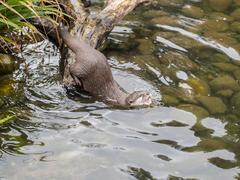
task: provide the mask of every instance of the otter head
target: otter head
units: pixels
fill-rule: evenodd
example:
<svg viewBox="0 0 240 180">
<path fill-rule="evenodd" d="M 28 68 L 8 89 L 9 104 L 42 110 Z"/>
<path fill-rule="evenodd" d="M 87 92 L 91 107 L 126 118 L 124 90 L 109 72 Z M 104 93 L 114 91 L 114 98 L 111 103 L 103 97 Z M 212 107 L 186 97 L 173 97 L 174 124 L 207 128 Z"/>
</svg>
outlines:
<svg viewBox="0 0 240 180">
<path fill-rule="evenodd" d="M 152 99 L 149 93 L 148 93 L 144 91 L 136 91 L 128 95 L 125 101 L 127 105 L 131 107 L 144 106 L 148 106 L 152 104 Z"/>
</svg>

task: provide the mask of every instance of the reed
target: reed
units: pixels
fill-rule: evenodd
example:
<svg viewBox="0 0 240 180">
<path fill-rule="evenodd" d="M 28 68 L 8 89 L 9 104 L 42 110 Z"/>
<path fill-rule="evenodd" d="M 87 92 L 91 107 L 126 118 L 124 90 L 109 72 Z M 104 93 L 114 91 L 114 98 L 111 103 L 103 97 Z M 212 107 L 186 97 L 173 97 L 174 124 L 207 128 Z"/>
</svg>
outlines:
<svg viewBox="0 0 240 180">
<path fill-rule="evenodd" d="M 32 24 L 28 22 L 28 19 L 35 17 L 49 19 L 52 23 L 57 25 L 59 21 L 63 16 L 64 14 L 61 9 L 58 0 L 0 0 L 0 42 L 2 42 L 16 46 L 18 46 L 14 36 L 22 34 L 26 36 L 32 40 L 36 40 L 35 35 L 40 34 L 36 28 Z"/>
</svg>

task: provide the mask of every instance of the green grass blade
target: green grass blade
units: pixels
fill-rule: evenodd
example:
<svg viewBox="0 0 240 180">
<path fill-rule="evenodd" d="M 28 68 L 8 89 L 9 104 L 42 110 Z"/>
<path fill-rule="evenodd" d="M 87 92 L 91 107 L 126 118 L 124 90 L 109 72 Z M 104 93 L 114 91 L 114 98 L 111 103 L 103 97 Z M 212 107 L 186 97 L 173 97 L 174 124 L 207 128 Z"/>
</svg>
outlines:
<svg viewBox="0 0 240 180">
<path fill-rule="evenodd" d="M 2 124 L 7 122 L 13 118 L 15 116 L 8 116 L 2 119 L 0 119 L 0 125 L 2 125 Z"/>
</svg>

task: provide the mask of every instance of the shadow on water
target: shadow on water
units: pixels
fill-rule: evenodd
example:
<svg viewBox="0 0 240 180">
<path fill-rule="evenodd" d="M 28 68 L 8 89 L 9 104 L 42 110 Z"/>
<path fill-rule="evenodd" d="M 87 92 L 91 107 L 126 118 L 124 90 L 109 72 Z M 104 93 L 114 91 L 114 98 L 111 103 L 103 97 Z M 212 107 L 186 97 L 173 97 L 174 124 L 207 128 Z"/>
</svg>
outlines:
<svg viewBox="0 0 240 180">
<path fill-rule="evenodd" d="M 26 46 L 23 56 L 26 61 L 12 76 L 2 77 L 0 83 L 0 118 L 13 114 L 14 118 L 0 125 L 0 179 L 69 179 L 208 179 L 239 179 L 240 155 L 240 58 L 240 26 L 239 19 L 240 5 L 238 0 L 208 1 L 163 0 L 149 7 L 140 7 L 114 28 L 109 37 L 109 43 L 104 53 L 108 58 L 115 78 L 127 91 L 146 90 L 152 94 L 157 104 L 153 107 L 142 109 L 119 109 L 110 107 L 84 94 L 77 94 L 73 92 L 67 92 L 62 86 L 58 65 L 59 53 L 53 45 L 46 41 Z"/>
</svg>

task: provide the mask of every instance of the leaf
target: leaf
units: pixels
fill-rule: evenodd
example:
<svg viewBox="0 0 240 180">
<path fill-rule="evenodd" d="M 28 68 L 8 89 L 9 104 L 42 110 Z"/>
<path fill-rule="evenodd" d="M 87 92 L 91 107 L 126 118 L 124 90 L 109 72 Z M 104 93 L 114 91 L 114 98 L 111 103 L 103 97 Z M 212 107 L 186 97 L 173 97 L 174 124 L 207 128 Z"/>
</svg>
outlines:
<svg viewBox="0 0 240 180">
<path fill-rule="evenodd" d="M 11 115 L 13 116 L 8 116 L 2 119 L 0 119 L 0 125 L 10 120 L 14 117 L 16 116 Z"/>
</svg>

